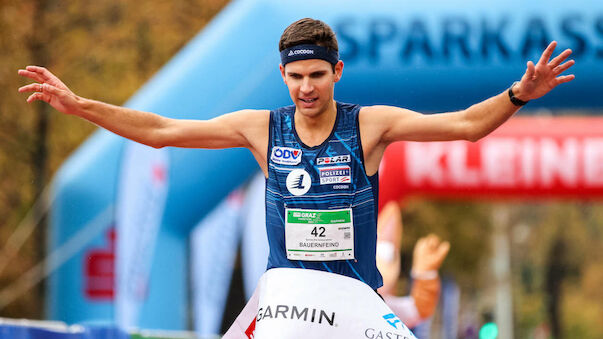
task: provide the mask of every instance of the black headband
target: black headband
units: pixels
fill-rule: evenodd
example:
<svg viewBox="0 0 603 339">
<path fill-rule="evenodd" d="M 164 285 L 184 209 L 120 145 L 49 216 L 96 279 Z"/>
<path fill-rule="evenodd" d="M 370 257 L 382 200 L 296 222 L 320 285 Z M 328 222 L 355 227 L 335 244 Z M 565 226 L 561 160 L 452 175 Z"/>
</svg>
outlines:
<svg viewBox="0 0 603 339">
<path fill-rule="evenodd" d="M 295 61 L 301 60 L 312 59 L 321 59 L 326 61 L 334 65 L 339 61 L 339 55 L 337 51 L 331 50 L 324 47 L 312 44 L 304 44 L 300 45 L 297 45 L 286 49 L 280 52 L 281 59 L 281 63 L 284 67 L 288 63 Z"/>
</svg>

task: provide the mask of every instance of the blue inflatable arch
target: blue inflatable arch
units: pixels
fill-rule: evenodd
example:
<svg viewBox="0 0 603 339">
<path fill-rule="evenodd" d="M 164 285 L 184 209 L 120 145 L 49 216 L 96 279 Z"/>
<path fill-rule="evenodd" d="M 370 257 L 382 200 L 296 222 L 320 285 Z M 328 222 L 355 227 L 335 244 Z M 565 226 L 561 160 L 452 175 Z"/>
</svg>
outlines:
<svg viewBox="0 0 603 339">
<path fill-rule="evenodd" d="M 530 103 L 529 107 L 600 109 L 603 105 L 601 86 L 603 78 L 603 2 L 595 0 L 528 2 L 518 0 L 490 1 L 467 0 L 462 2 L 438 0 L 414 1 L 384 0 L 379 2 L 340 0 L 325 1 L 235 0 L 127 102 L 126 106 L 175 118 L 206 119 L 244 108 L 270 109 L 290 104 L 288 93 L 280 78 L 277 42 L 284 28 L 301 17 L 318 18 L 330 24 L 338 35 L 341 55 L 345 64 L 343 80 L 336 86 L 336 98 L 341 101 L 365 104 L 391 104 L 425 112 L 443 111 L 460 109 L 500 92 L 523 74 L 526 59 L 535 60 L 549 40 L 557 40 L 561 48 L 574 48 L 577 63 L 573 71 L 578 77 L 573 83 L 558 89 L 545 98 Z M 196 150 L 170 148 L 169 195 L 153 262 L 149 294 L 138 324 L 141 328 L 185 329 L 187 325 L 187 239 L 190 229 L 229 192 L 249 178 L 258 168 L 249 152 L 243 149 L 219 150 Z M 54 188 L 57 198 L 51 213 L 51 248 L 60 246 L 82 227 L 114 204 L 124 139 L 100 129 L 67 160 L 55 178 Z M 72 323 L 96 320 L 114 321 L 114 310 L 112 301 L 90 301 L 82 291 L 86 251 L 81 251 L 51 276 L 49 287 L 48 313 L 50 318 Z M 90 247 L 107 247 L 107 240 L 104 233 L 91 243 Z M 108 229 L 114 220 L 102 220 Z"/>
</svg>

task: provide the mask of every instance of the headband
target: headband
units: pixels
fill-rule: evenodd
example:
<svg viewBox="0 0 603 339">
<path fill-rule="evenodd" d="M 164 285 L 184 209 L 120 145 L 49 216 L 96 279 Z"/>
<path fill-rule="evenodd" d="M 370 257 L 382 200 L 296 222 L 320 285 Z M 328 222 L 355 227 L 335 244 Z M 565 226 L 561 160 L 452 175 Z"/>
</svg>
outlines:
<svg viewBox="0 0 603 339">
<path fill-rule="evenodd" d="M 301 44 L 286 49 L 280 52 L 281 59 L 281 63 L 284 67 L 288 63 L 295 61 L 301 60 L 312 59 L 321 59 L 326 61 L 334 65 L 339 61 L 339 53 L 336 51 L 328 49 L 324 47 L 312 44 Z"/>
</svg>

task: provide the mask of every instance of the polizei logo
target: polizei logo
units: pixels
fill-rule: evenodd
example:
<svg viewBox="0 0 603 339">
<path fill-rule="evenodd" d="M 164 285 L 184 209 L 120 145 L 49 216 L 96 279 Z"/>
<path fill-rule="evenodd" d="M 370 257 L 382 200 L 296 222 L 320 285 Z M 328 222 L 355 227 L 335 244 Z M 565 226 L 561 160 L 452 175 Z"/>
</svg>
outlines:
<svg viewBox="0 0 603 339">
<path fill-rule="evenodd" d="M 330 312 L 320 309 L 311 309 L 307 307 L 301 307 L 293 305 L 280 305 L 272 306 L 268 305 L 268 306 L 259 308 L 256 321 L 258 323 L 267 319 L 282 319 L 295 320 L 335 326 L 335 312 Z"/>
<path fill-rule="evenodd" d="M 331 167 L 319 168 L 320 180 L 320 185 L 329 184 L 335 184 L 350 183 L 351 181 L 350 166 L 335 166 Z"/>
<path fill-rule="evenodd" d="M 296 149 L 287 147 L 279 147 L 277 146 L 272 149 L 271 157 L 271 161 L 278 164 L 285 165 L 296 165 L 300 163 L 301 159 L 302 152 L 300 149 Z"/>
<path fill-rule="evenodd" d="M 298 50 L 291 50 L 288 55 L 289 56 L 299 55 L 303 55 L 314 54 L 314 50 L 306 49 L 300 49 Z"/>
</svg>

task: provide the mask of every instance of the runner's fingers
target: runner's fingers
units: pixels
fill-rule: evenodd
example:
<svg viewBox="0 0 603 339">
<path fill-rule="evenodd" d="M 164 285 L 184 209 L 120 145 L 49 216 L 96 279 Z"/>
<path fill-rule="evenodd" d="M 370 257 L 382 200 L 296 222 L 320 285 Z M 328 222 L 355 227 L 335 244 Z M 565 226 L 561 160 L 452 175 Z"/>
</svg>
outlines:
<svg viewBox="0 0 603 339">
<path fill-rule="evenodd" d="M 560 76 L 556 78 L 557 82 L 557 84 L 560 84 L 565 83 L 571 81 L 575 78 L 575 75 L 571 74 L 570 75 Z"/>
<path fill-rule="evenodd" d="M 444 258 L 448 253 L 450 249 L 450 243 L 447 241 L 441 243 L 438 249 L 438 254 L 440 258 Z"/>
<path fill-rule="evenodd" d="M 40 84 L 38 83 L 33 83 L 20 87 L 18 90 L 18 92 L 22 93 L 29 92 L 39 92 L 40 90 Z"/>
<path fill-rule="evenodd" d="M 531 80 L 534 75 L 535 71 L 535 66 L 533 62 L 532 61 L 528 61 L 527 64 L 526 77 Z"/>
<path fill-rule="evenodd" d="M 45 68 L 40 66 L 27 66 L 26 69 L 28 71 L 33 72 L 37 74 L 45 81 L 50 80 L 52 73 Z"/>
<path fill-rule="evenodd" d="M 550 61 L 549 66 L 553 67 L 553 68 L 558 66 L 559 65 L 570 55 L 571 55 L 572 51 L 571 49 L 566 49 L 560 54 L 556 57 Z"/>
<path fill-rule="evenodd" d="M 65 93 L 65 92 L 58 88 L 48 83 L 44 83 L 46 84 L 42 84 L 43 91 L 41 92 L 49 93 L 52 95 L 60 96 Z"/>
<path fill-rule="evenodd" d="M 51 101 L 50 100 L 50 95 L 39 92 L 37 92 L 32 94 L 28 97 L 27 102 L 30 103 L 34 101 L 39 100 L 47 102 Z"/>
<path fill-rule="evenodd" d="M 540 61 L 539 59 L 538 64 L 546 65 L 547 64 L 557 45 L 557 43 L 556 41 L 552 41 L 545 50 L 541 56 Z"/>
<path fill-rule="evenodd" d="M 27 70 L 23 70 L 23 69 L 17 71 L 20 76 L 23 76 L 38 82 L 44 82 L 44 78 L 39 74 L 38 73 Z"/>
<path fill-rule="evenodd" d="M 570 60 L 568 61 L 555 67 L 553 71 L 554 75 L 558 75 L 562 73 L 569 68 L 575 64 L 575 62 L 574 60 Z"/>
</svg>

